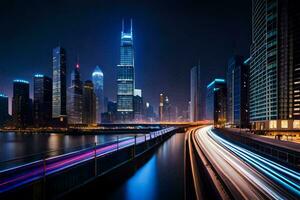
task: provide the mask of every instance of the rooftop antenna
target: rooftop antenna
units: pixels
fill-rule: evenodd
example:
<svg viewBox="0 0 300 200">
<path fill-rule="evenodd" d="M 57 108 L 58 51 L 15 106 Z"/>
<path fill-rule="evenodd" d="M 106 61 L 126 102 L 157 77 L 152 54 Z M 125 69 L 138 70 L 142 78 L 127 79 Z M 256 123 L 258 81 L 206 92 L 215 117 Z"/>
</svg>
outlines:
<svg viewBox="0 0 300 200">
<path fill-rule="evenodd" d="M 124 19 L 122 17 L 122 34 L 124 31 Z"/>
<path fill-rule="evenodd" d="M 131 36 L 133 31 L 133 26 L 132 19 L 131 17 L 131 27 L 130 32 L 131 30 Z"/>
</svg>

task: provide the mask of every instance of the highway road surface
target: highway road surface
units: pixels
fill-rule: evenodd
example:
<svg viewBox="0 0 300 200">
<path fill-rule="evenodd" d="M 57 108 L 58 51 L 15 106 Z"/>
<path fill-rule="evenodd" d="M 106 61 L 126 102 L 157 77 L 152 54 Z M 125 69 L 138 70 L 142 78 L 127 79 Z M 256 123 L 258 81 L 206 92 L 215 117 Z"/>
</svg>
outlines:
<svg viewBox="0 0 300 200">
<path fill-rule="evenodd" d="M 197 129 L 194 134 L 195 140 L 197 144 L 216 172 L 223 182 L 223 183 L 233 198 L 238 199 L 300 199 L 300 173 L 296 171 L 266 158 L 239 146 L 228 141 L 219 136 L 213 131 L 212 126 L 205 126 L 207 127 Z"/>
</svg>

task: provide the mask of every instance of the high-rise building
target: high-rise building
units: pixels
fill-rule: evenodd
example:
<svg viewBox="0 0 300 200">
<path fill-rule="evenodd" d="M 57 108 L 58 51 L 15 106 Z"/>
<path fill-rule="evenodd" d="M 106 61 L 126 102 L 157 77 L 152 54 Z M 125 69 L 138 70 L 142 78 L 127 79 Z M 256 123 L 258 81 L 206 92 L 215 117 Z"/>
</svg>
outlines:
<svg viewBox="0 0 300 200">
<path fill-rule="evenodd" d="M 92 74 L 92 79 L 94 87 L 94 91 L 96 96 L 96 121 L 97 123 L 101 123 L 101 113 L 106 112 L 107 109 L 105 108 L 104 101 L 104 94 L 103 90 L 104 82 L 104 76 L 102 71 L 99 66 L 96 66 L 96 67 L 93 73 Z"/>
<path fill-rule="evenodd" d="M 8 96 L 7 96 L 4 94 L 0 93 L 0 127 L 4 125 L 7 121 L 9 119 L 8 108 Z"/>
<path fill-rule="evenodd" d="M 67 116 L 66 109 L 66 50 L 60 47 L 57 47 L 53 49 L 53 79 L 52 92 L 53 90 L 52 97 L 52 117 L 57 119 L 61 122 L 66 122 L 66 114 Z"/>
<path fill-rule="evenodd" d="M 251 51 L 250 74 L 250 121 L 254 129 L 286 129 L 300 128 L 300 65 L 300 30 L 299 26 L 300 22 L 300 7 L 297 0 L 252 0 L 252 38 Z"/>
<path fill-rule="evenodd" d="M 200 65 L 199 65 L 192 68 L 190 74 L 190 93 L 191 107 L 190 120 L 193 121 L 197 121 L 203 119 L 203 113 L 204 113 L 202 109 L 203 108 L 202 101 L 202 96 L 201 92 L 202 86 L 201 74 Z"/>
<path fill-rule="evenodd" d="M 213 120 L 215 126 L 224 126 L 226 122 L 226 84 L 224 79 L 220 79 L 218 78 L 213 80 L 207 87 L 206 108 L 206 118 L 209 120 Z"/>
<path fill-rule="evenodd" d="M 151 122 L 153 122 L 154 121 L 156 116 L 154 110 L 153 106 L 148 102 L 146 102 L 145 107 L 145 120 Z"/>
<path fill-rule="evenodd" d="M 135 89 L 134 92 L 134 118 L 136 121 L 140 121 L 143 120 L 143 105 L 142 90 L 140 89 Z"/>
<path fill-rule="evenodd" d="M 86 124 L 92 124 L 96 123 L 96 96 L 94 92 L 94 86 L 92 81 L 90 80 L 86 80 L 83 87 L 83 123 Z"/>
<path fill-rule="evenodd" d="M 67 99 L 68 103 L 67 105 L 68 123 L 71 124 L 81 124 L 82 122 L 82 113 L 83 111 L 82 100 L 83 102 L 82 97 L 83 93 L 82 88 L 82 83 L 80 79 L 80 67 L 78 63 L 77 63 L 73 70 L 71 74 L 71 84 L 69 88 L 68 89 L 68 95 Z"/>
<path fill-rule="evenodd" d="M 169 97 L 167 96 L 165 96 L 163 104 L 163 121 L 172 121 L 171 104 L 170 106 Z"/>
<path fill-rule="evenodd" d="M 120 122 L 121 121 L 132 121 L 134 117 L 133 99 L 134 95 L 135 83 L 134 55 L 133 36 L 132 23 L 131 19 L 131 24 L 129 32 L 125 30 L 124 20 L 122 26 L 121 38 L 120 55 L 120 63 L 117 67 L 117 109 Z"/>
<path fill-rule="evenodd" d="M 163 113 L 164 115 L 164 96 L 161 92 L 159 102 L 159 121 L 163 121 L 164 117 Z"/>
<path fill-rule="evenodd" d="M 49 125 L 52 119 L 52 79 L 44 75 L 40 74 L 36 74 L 35 76 L 34 74 L 34 93 L 33 110 L 34 124 L 37 126 L 42 126 Z"/>
<path fill-rule="evenodd" d="M 235 127 L 245 128 L 249 126 L 249 99 L 248 95 L 249 91 L 249 64 L 246 63 L 251 59 L 247 59 L 245 63 L 244 56 L 235 55 L 229 59 L 228 63 L 227 74 L 227 110 L 226 114 L 227 114 L 226 120 L 228 125 Z"/>
<path fill-rule="evenodd" d="M 30 107 L 29 88 L 29 82 L 24 80 L 14 80 L 13 83 L 13 91 L 12 110 L 12 114 L 14 122 L 15 127 L 20 128 L 24 128 L 30 125 L 32 117 L 32 115 L 30 112 Z"/>
</svg>

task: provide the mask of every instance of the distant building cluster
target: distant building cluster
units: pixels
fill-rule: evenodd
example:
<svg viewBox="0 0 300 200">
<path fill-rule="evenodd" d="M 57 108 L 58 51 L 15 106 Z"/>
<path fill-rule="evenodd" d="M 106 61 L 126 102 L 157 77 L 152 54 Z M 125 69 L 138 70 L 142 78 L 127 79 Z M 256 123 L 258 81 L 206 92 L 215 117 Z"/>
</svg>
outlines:
<svg viewBox="0 0 300 200">
<path fill-rule="evenodd" d="M 135 88 L 135 77 L 134 54 L 133 38 L 132 19 L 130 22 L 130 31 L 126 29 L 124 21 L 122 21 L 122 25 L 120 51 L 120 63 L 117 67 L 117 102 L 110 101 L 104 95 L 104 74 L 98 65 L 91 75 L 91 80 L 82 81 L 80 71 L 80 65 L 78 61 L 71 73 L 69 86 L 67 86 L 67 58 L 65 49 L 59 46 L 53 49 L 52 56 L 52 78 L 42 74 L 35 74 L 33 77 L 33 101 L 30 97 L 30 86 L 29 81 L 17 79 L 13 81 L 12 116 L 9 115 L 8 108 L 9 98 L 4 94 L 0 93 L 0 127 L 4 126 L 14 128 L 41 127 L 65 127 L 69 125 L 75 126 L 80 125 L 94 125 L 102 123 L 118 123 L 139 122 L 146 121 L 153 122 L 158 120 L 152 105 L 148 102 L 144 102 L 141 89 Z M 168 97 L 166 97 L 164 105 L 164 120 L 171 121 L 171 115 L 169 112 Z"/>
<path fill-rule="evenodd" d="M 261 1 L 253 1 L 252 10 L 252 43 L 250 49 L 250 56 L 246 60 L 243 56 L 235 55 L 229 58 L 226 75 L 226 79 L 215 79 L 206 87 L 206 97 L 203 102 L 202 98 L 203 79 L 199 65 L 191 69 L 190 120 L 195 121 L 205 119 L 214 121 L 215 126 L 225 126 L 245 128 L 251 128 L 257 130 L 300 130 L 300 18 L 300 7 L 296 5 L 298 1 L 273 0 L 263 0 Z M 203 108 L 205 104 L 206 109 Z"/>
</svg>

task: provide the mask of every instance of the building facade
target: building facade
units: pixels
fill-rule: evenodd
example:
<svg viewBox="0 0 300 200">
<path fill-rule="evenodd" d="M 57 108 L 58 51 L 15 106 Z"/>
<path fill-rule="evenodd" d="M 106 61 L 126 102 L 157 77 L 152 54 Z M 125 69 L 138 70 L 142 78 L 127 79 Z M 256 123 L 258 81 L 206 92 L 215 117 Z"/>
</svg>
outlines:
<svg viewBox="0 0 300 200">
<path fill-rule="evenodd" d="M 13 92 L 12 109 L 12 113 L 14 124 L 16 128 L 25 128 L 31 124 L 32 115 L 30 107 L 29 88 L 29 82 L 24 80 L 14 80 L 13 83 Z"/>
<path fill-rule="evenodd" d="M 34 74 L 34 87 L 33 112 L 34 122 L 35 126 L 44 126 L 49 125 L 52 119 L 52 79 L 44 75 L 40 74 L 36 74 L 35 76 Z"/>
<path fill-rule="evenodd" d="M 134 117 L 135 121 L 142 121 L 143 119 L 143 103 L 142 90 L 140 89 L 135 89 L 134 92 Z"/>
<path fill-rule="evenodd" d="M 164 117 L 164 96 L 161 92 L 159 100 L 159 121 L 163 121 Z"/>
<path fill-rule="evenodd" d="M 290 0 L 252 0 L 252 38 L 251 51 L 250 74 L 250 121 L 254 129 L 262 130 L 271 129 L 290 129 L 299 128 L 297 125 L 300 121 L 295 121 L 300 119 L 300 49 L 299 45 L 300 41 L 300 31 L 299 27 L 300 21 L 299 6 L 296 1 Z"/>
<path fill-rule="evenodd" d="M 67 99 L 66 94 L 67 93 L 66 88 L 66 50 L 60 47 L 57 47 L 53 49 L 53 71 L 52 100 L 52 117 L 57 119 L 61 122 L 65 122 L 66 124 L 66 117 L 67 113 L 66 104 Z"/>
<path fill-rule="evenodd" d="M 199 65 L 192 68 L 190 74 L 190 99 L 191 103 L 190 116 L 190 120 L 193 122 L 203 119 L 203 115 L 204 111 L 203 110 L 201 89 L 202 85 L 201 74 L 200 66 Z"/>
<path fill-rule="evenodd" d="M 105 112 L 106 112 L 104 97 L 104 75 L 102 71 L 99 66 L 96 66 L 96 67 L 93 73 L 92 74 L 92 79 L 94 87 L 94 92 L 96 96 L 96 121 L 99 125 L 101 122 L 101 114 Z"/>
<path fill-rule="evenodd" d="M 6 122 L 7 122 L 9 118 L 8 107 L 8 99 L 9 99 L 7 95 L 0 93 L 0 127 L 4 126 Z"/>
<path fill-rule="evenodd" d="M 135 80 L 134 57 L 133 35 L 132 24 L 132 19 L 131 21 L 130 32 L 126 31 L 124 25 L 124 20 L 122 26 L 121 38 L 120 55 L 120 63 L 117 67 L 117 105 L 118 117 L 120 121 L 132 121 L 134 117 L 134 110 L 133 101 L 135 85 Z"/>
<path fill-rule="evenodd" d="M 86 124 L 90 125 L 91 124 L 95 124 L 96 122 L 96 96 L 94 92 L 94 86 L 92 81 L 88 80 L 86 81 L 85 82 L 83 88 L 83 123 Z"/>
<path fill-rule="evenodd" d="M 227 119 L 227 126 L 245 128 L 249 127 L 249 69 L 249 63 L 248 63 L 250 59 L 245 60 L 243 56 L 235 55 L 229 59 L 228 63 L 227 72 L 227 110 L 226 115 L 227 113 L 226 121 Z"/>
<path fill-rule="evenodd" d="M 76 64 L 71 74 L 71 84 L 68 90 L 67 103 L 68 101 L 67 107 L 68 123 L 71 124 L 81 124 L 83 121 L 82 111 L 83 113 L 82 98 L 83 93 L 82 88 L 82 83 L 80 77 L 80 68 L 79 64 Z"/>
<path fill-rule="evenodd" d="M 207 87 L 206 108 L 206 118 L 207 120 L 211 120 L 213 121 L 215 126 L 222 127 L 225 125 L 226 121 L 226 84 L 224 79 L 220 79 L 218 78 L 213 80 Z"/>
</svg>

